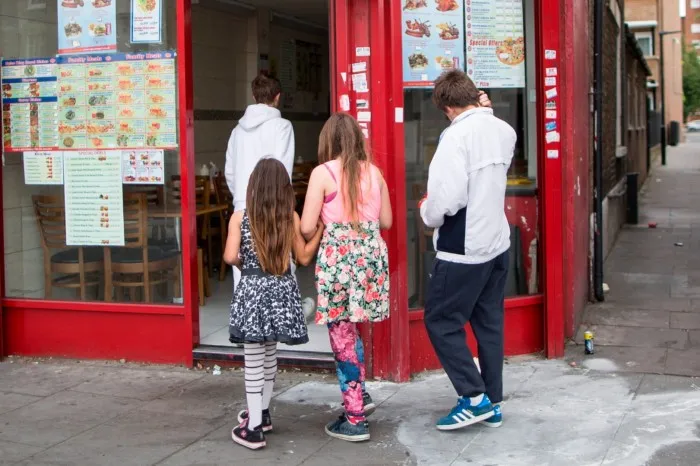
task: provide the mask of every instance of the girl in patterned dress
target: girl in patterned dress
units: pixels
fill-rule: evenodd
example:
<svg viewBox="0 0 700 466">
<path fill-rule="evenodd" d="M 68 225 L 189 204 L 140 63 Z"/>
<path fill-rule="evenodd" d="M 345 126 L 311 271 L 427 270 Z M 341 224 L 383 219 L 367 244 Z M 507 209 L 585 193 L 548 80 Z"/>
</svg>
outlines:
<svg viewBox="0 0 700 466">
<path fill-rule="evenodd" d="M 298 286 L 291 272 L 292 254 L 301 265 L 309 265 L 319 247 L 323 226 L 306 242 L 300 231 L 300 220 L 295 211 L 295 196 L 288 173 L 282 163 L 274 159 L 263 159 L 257 165 L 250 178 L 247 191 L 246 210 L 235 213 L 231 218 L 224 256 L 225 261 L 241 270 L 241 280 L 235 288 L 231 306 L 229 331 L 231 343 L 244 344 L 246 394 L 248 409 L 238 414 L 239 425 L 232 430 L 233 441 L 252 449 L 259 449 L 266 445 L 264 433 L 273 430 L 269 409 L 277 368 L 276 347 L 279 342 L 292 345 L 308 343 L 308 336 Z"/>
<path fill-rule="evenodd" d="M 345 412 L 339 419 L 328 424 L 325 428 L 327 435 L 349 441 L 364 441 L 370 438 L 368 424 L 365 417 L 373 412 L 374 404 L 365 389 L 364 349 L 358 333 L 357 323 L 382 321 L 389 316 L 389 273 L 387 248 L 379 229 L 389 229 L 392 223 L 392 214 L 387 186 L 378 168 L 372 164 L 366 148 L 361 128 L 353 117 L 340 113 L 330 117 L 321 132 L 318 151 L 320 164 L 311 175 L 300 228 L 306 238 L 314 238 L 318 233 L 318 221 L 321 217 L 325 230 L 317 257 L 316 270 L 316 284 L 318 295 L 316 323 L 328 326 L 331 345 L 334 353 Z"/>
</svg>

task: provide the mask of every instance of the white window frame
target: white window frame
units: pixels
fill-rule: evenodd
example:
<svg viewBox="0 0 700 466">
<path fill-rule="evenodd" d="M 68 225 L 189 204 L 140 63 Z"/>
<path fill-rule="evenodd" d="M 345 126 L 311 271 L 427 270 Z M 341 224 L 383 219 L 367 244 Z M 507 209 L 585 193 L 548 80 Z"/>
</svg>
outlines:
<svg viewBox="0 0 700 466">
<path fill-rule="evenodd" d="M 634 32 L 635 37 L 640 45 L 640 47 L 644 53 L 644 57 L 649 57 L 654 56 L 654 36 L 651 31 L 643 31 L 639 32 Z M 648 50 L 641 46 L 640 39 L 649 39 L 649 45 Z"/>
</svg>

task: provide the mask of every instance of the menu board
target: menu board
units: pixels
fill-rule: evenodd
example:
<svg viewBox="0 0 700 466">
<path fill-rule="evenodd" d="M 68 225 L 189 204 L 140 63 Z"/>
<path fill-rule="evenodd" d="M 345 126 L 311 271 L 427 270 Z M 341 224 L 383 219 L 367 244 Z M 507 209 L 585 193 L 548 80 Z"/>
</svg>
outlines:
<svg viewBox="0 0 700 466">
<path fill-rule="evenodd" d="M 70 246 L 123 246 L 125 242 L 122 183 L 121 171 L 122 165 L 121 153 L 117 151 L 69 151 L 64 154 L 66 226 L 66 244 Z"/>
<path fill-rule="evenodd" d="M 162 31 L 162 18 L 163 0 L 131 0 L 131 43 L 160 43 L 162 39 L 161 37 Z"/>
<path fill-rule="evenodd" d="M 23 159 L 25 185 L 59 185 L 63 184 L 63 153 L 54 151 L 30 151 L 24 152 Z"/>
<path fill-rule="evenodd" d="M 164 150 L 132 150 L 130 151 L 122 151 L 122 179 L 124 184 L 164 184 Z"/>
<path fill-rule="evenodd" d="M 52 58 L 38 58 L 23 60 L 2 60 L 2 73 L 1 84 L 2 88 L 3 148 L 5 152 L 36 149 L 41 150 L 49 150 L 55 148 L 58 143 L 56 59 Z"/>
<path fill-rule="evenodd" d="M 177 148 L 177 126 L 175 60 L 173 52 L 72 56 L 59 57 L 59 79 L 58 94 L 59 116 L 59 148 L 64 149 L 149 148 Z"/>
<path fill-rule="evenodd" d="M 444 71 L 464 68 L 464 0 L 401 0 L 403 4 L 402 20 L 403 40 L 403 79 L 405 87 L 431 87 L 433 83 Z"/>
<path fill-rule="evenodd" d="M 57 0 L 58 6 L 57 14 L 58 22 L 58 54 L 71 54 L 116 51 L 116 0 Z"/>
<path fill-rule="evenodd" d="M 525 88 L 525 44 L 522 0 L 465 0 L 467 5 L 466 22 L 465 22 L 468 40 L 467 45 L 467 73 L 479 88 Z"/>
</svg>

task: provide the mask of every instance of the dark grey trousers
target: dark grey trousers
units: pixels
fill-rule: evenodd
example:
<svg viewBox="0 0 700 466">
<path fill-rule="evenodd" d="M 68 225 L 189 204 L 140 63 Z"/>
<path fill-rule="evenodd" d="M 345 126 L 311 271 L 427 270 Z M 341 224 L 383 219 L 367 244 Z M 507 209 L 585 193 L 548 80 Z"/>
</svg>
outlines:
<svg viewBox="0 0 700 466">
<path fill-rule="evenodd" d="M 434 263 L 426 301 L 424 322 L 430 339 L 439 359 L 458 394 L 465 397 L 471 397 L 486 393 L 494 404 L 503 400 L 503 380 L 502 376 L 504 353 L 503 335 L 504 319 L 504 293 L 508 267 L 508 251 L 484 264 L 460 264 L 438 260 Z M 473 360 L 473 356 L 467 345 L 465 325 L 469 322 L 477 340 L 481 375 Z"/>
</svg>

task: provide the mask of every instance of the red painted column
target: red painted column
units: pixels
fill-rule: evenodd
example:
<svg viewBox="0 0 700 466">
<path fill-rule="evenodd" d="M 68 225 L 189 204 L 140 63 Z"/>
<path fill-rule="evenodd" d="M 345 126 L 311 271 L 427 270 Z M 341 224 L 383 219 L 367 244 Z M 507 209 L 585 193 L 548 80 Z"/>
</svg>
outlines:
<svg viewBox="0 0 700 466">
<path fill-rule="evenodd" d="M 542 217 L 543 258 L 542 263 L 544 283 L 545 325 L 545 350 L 548 358 L 563 357 L 564 351 L 563 265 L 564 259 L 562 168 L 562 158 L 569 155 L 562 151 L 563 145 L 561 140 L 570 136 L 563 133 L 561 115 L 565 110 L 567 104 L 562 98 L 564 89 L 569 83 L 562 81 L 561 70 L 562 55 L 561 42 L 562 33 L 561 4 L 562 0 L 540 0 L 537 6 L 535 17 L 539 19 L 537 90 L 538 88 L 538 133 L 540 152 L 539 170 L 542 190 Z M 556 118 L 545 118 L 547 109 L 557 109 Z M 556 77 L 556 85 L 545 85 L 545 77 Z"/>
<path fill-rule="evenodd" d="M 192 30 L 191 11 L 191 0 L 177 0 L 177 56 L 180 141 L 180 164 L 182 199 L 182 237 L 182 252 L 183 294 L 185 313 L 184 334 L 180 335 L 189 366 L 193 363 L 192 347 L 199 342 L 199 328 L 198 289 L 196 258 L 196 231 L 194 183 L 195 167 L 194 144 L 193 84 L 191 28 Z"/>
</svg>

